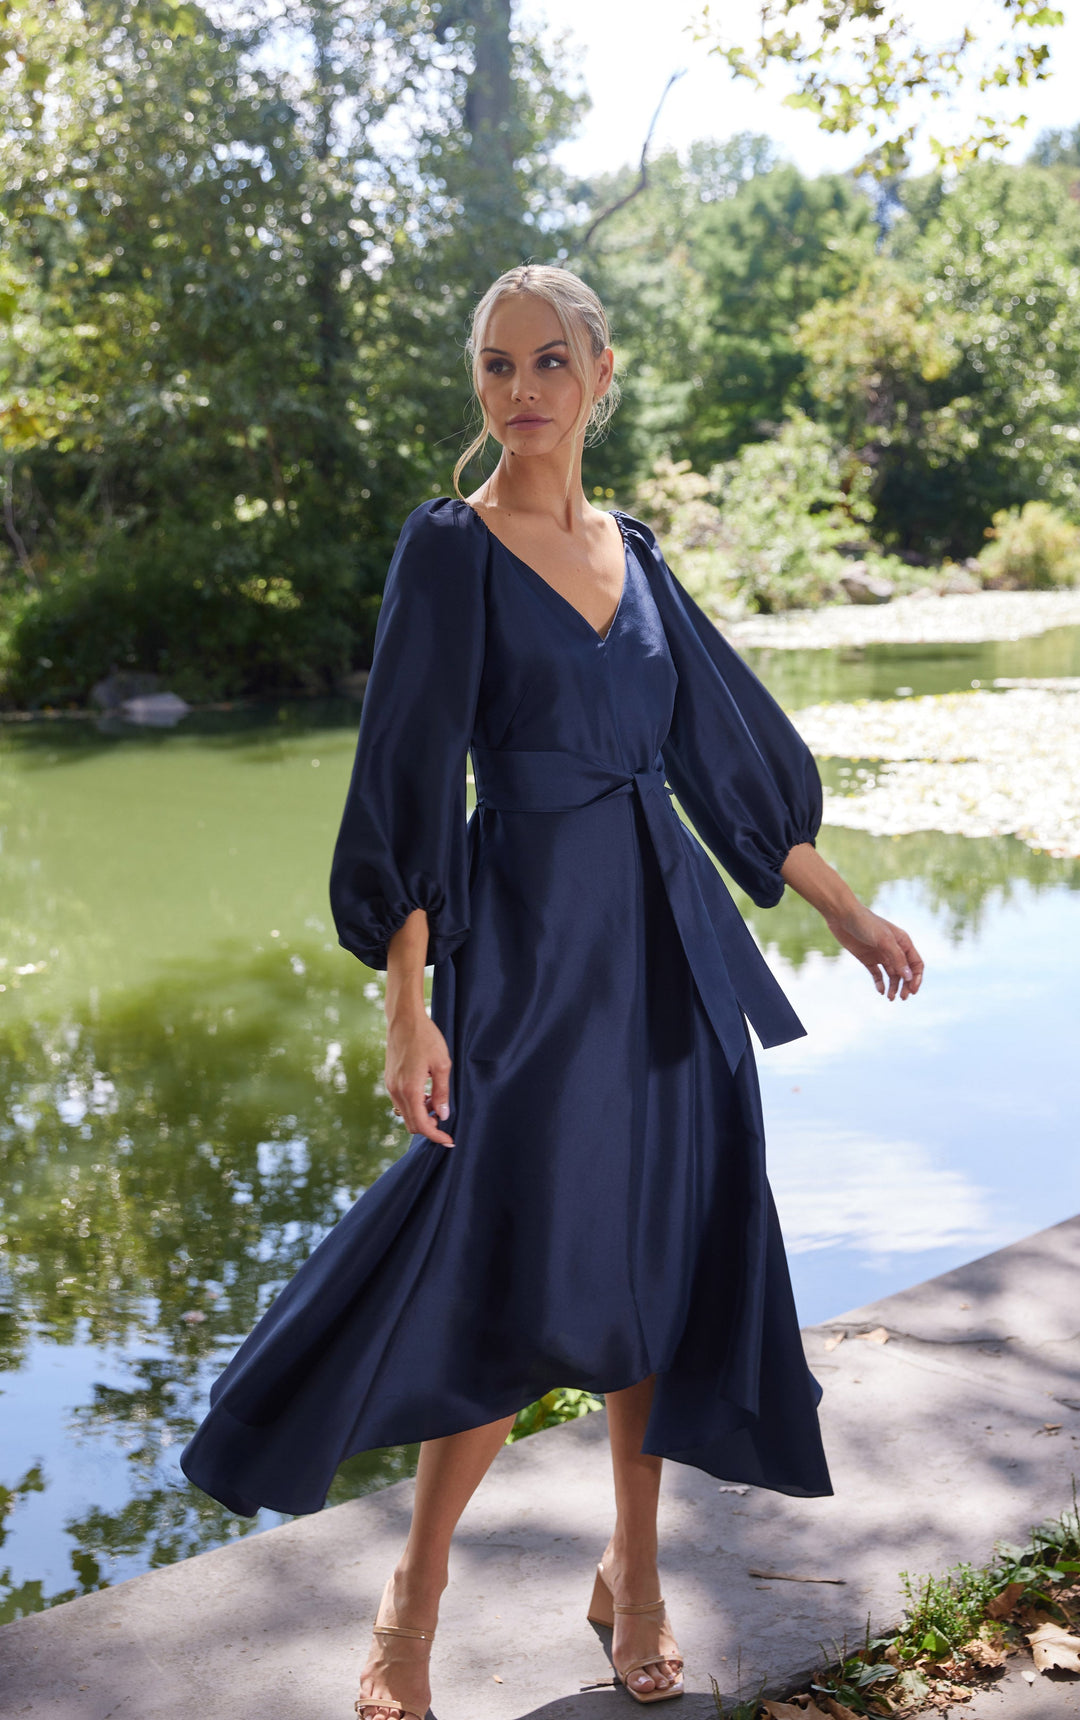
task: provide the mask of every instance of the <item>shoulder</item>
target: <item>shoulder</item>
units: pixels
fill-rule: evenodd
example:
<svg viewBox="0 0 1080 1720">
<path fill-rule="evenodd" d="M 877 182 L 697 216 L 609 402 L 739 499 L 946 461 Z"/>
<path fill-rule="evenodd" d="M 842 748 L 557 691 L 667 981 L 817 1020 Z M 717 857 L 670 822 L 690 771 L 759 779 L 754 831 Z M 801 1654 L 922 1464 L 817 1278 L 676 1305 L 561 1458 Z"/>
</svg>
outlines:
<svg viewBox="0 0 1080 1720">
<path fill-rule="evenodd" d="M 402 525 L 388 576 L 388 590 L 402 584 L 429 589 L 436 595 L 447 588 L 460 592 L 462 587 L 482 583 L 486 561 L 485 527 L 468 504 L 453 497 L 439 497 L 421 504 L 408 515 Z"/>
<path fill-rule="evenodd" d="M 651 527 L 623 510 L 613 510 L 624 532 L 641 543 L 647 556 L 661 568 L 666 570 L 666 565 L 656 536 Z"/>
<path fill-rule="evenodd" d="M 404 520 L 399 538 L 399 545 L 406 543 L 425 543 L 446 548 L 459 540 L 482 543 L 483 524 L 474 510 L 460 498 L 443 496 L 421 503 Z"/>
</svg>

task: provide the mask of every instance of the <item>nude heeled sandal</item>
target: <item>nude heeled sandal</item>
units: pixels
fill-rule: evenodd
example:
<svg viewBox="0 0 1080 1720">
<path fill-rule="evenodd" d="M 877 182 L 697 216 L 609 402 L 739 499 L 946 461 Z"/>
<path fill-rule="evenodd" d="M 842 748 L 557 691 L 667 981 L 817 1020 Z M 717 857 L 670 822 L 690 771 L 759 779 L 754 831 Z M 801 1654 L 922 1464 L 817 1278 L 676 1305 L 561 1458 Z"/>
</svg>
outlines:
<svg viewBox="0 0 1080 1720">
<path fill-rule="evenodd" d="M 603 1573 L 602 1566 L 598 1566 L 587 1617 L 591 1623 L 613 1629 L 616 1615 L 659 1613 L 658 1626 L 665 1621 L 665 1603 L 662 1597 L 653 1603 L 630 1605 L 616 1604 Z M 628 1694 L 641 1703 L 649 1703 L 681 1696 L 684 1689 L 682 1679 L 667 1687 L 640 1692 L 632 1688 L 627 1681 L 632 1673 L 644 1670 L 663 1661 L 681 1673 L 683 1665 L 681 1658 L 657 1653 L 621 1668 L 612 1663 L 616 1681 L 622 1683 Z"/>
<path fill-rule="evenodd" d="M 426 1714 L 419 1714 L 391 1698 L 364 1697 L 362 1691 L 357 1697 L 354 1707 L 358 1720 L 364 1720 L 365 1713 L 369 1710 L 377 1712 L 381 1710 L 398 1717 L 398 1720 L 426 1720 Z M 380 1624 L 378 1616 L 391 1583 L 388 1579 L 377 1614 L 372 1633 L 379 1637 L 419 1640 L 430 1643 L 434 1640 L 435 1632 L 417 1628 Z"/>
</svg>

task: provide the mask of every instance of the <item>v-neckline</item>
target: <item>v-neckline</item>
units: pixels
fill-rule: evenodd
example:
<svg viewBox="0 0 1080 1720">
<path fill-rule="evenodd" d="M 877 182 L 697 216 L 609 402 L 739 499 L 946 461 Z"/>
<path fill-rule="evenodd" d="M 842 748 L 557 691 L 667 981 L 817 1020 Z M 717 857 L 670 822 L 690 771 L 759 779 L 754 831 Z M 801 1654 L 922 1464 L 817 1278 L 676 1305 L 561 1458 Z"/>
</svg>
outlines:
<svg viewBox="0 0 1080 1720">
<path fill-rule="evenodd" d="M 623 548 L 623 580 L 617 605 L 605 632 L 601 634 L 576 605 L 494 533 L 488 523 L 471 503 L 464 503 L 492 540 L 522 569 L 542 586 L 580 621 L 600 647 L 606 645 L 620 618 L 629 583 L 630 571 L 630 545 L 618 514 L 612 509 L 611 516 L 616 522 Z"/>
</svg>

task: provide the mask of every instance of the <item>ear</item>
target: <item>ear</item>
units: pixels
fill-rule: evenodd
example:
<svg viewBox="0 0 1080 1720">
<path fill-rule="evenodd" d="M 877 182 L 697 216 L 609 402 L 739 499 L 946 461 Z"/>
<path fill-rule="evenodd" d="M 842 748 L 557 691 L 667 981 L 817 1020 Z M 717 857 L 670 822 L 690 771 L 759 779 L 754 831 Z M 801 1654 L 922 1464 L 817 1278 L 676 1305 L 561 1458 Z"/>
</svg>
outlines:
<svg viewBox="0 0 1080 1720">
<path fill-rule="evenodd" d="M 612 347 L 606 347 L 596 360 L 597 370 L 594 388 L 594 399 L 597 400 L 605 396 L 611 386 L 614 370 L 614 355 Z"/>
</svg>

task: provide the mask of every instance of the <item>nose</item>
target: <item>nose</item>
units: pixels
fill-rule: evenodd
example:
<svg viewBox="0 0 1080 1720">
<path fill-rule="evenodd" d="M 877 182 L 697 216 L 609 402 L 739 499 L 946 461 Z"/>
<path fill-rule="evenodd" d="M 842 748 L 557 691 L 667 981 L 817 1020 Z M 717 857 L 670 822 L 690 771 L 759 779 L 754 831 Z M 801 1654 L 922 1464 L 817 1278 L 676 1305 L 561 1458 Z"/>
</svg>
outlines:
<svg viewBox="0 0 1080 1720">
<path fill-rule="evenodd" d="M 528 378 L 522 378 L 519 374 L 515 379 L 512 390 L 512 396 L 515 400 L 532 399 L 536 396 L 536 388 Z"/>
</svg>

